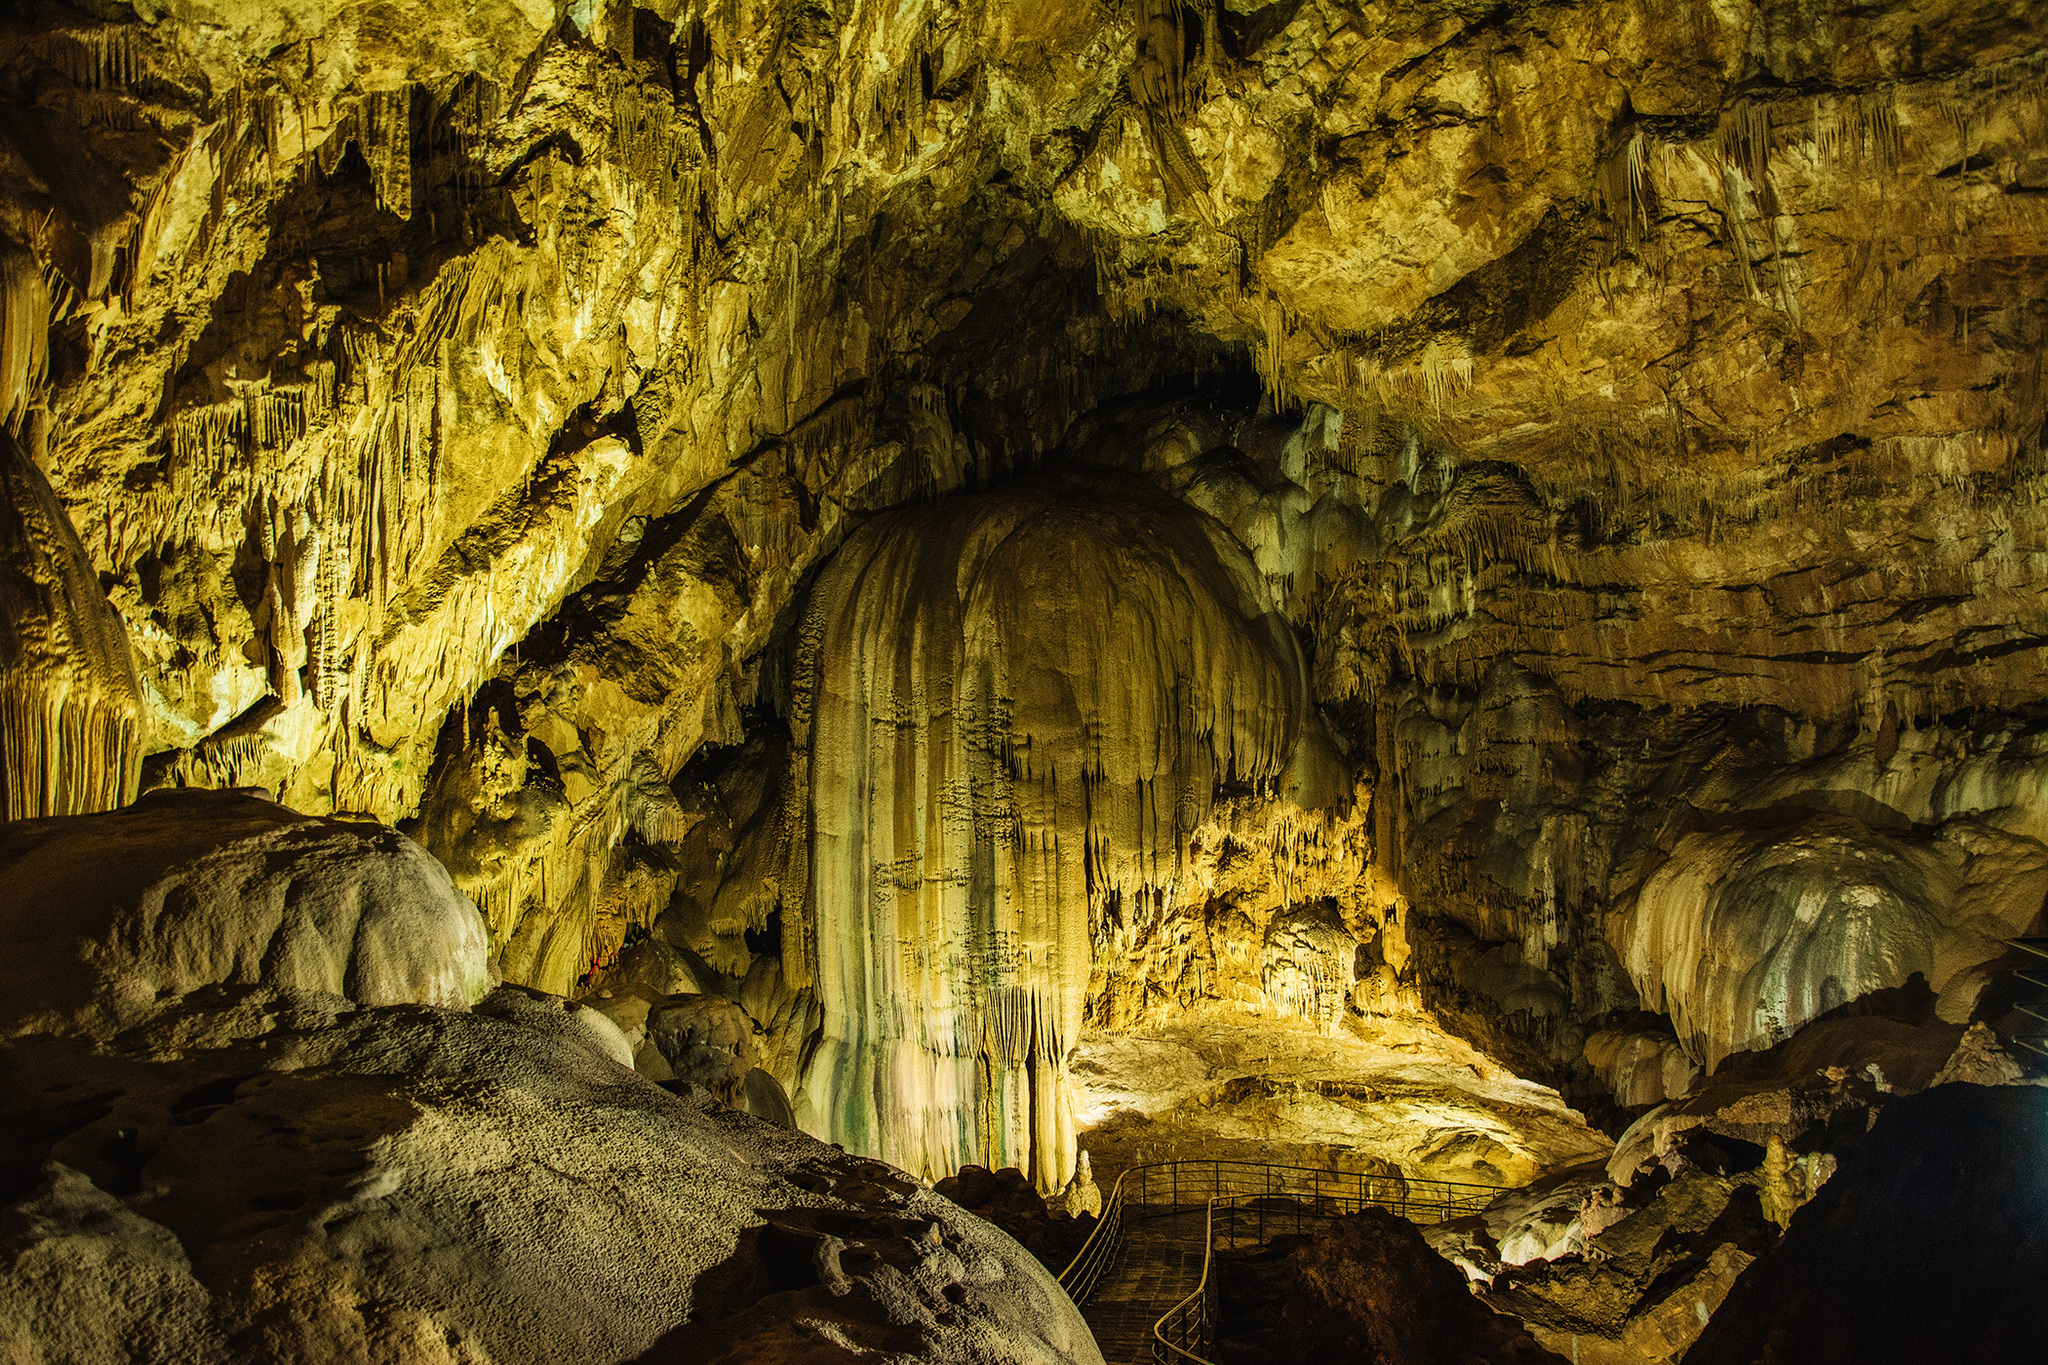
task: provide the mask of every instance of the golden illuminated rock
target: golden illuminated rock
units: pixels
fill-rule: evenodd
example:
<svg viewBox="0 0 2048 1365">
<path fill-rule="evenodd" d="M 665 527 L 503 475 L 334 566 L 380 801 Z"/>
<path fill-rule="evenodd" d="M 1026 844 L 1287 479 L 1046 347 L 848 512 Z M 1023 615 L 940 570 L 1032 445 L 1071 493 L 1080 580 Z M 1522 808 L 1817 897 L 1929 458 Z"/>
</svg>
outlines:
<svg viewBox="0 0 2048 1365">
<path fill-rule="evenodd" d="M 1343 797 L 1339 760 L 1310 704 L 1296 641 L 1262 612 L 1253 566 L 1218 525 L 1145 487 L 1105 476 L 1075 475 L 874 519 L 852 538 L 813 588 L 803 626 L 792 714 L 797 759 L 789 788 L 795 869 L 783 884 L 785 967 L 816 983 L 825 1037 L 799 1097 L 799 1120 L 854 1148 L 938 1175 L 967 1162 L 1027 1169 L 1042 1190 L 1061 1190 L 1074 1175 L 1074 1121 L 1065 1065 L 1082 1025 L 1099 925 L 1157 916 L 1178 887 L 1188 841 L 1207 821 L 1219 786 L 1278 787 L 1303 815 Z"/>
<path fill-rule="evenodd" d="M 1743 0 L 1597 4 L 681 0 L 27 3 L 0 14 L 0 769 L 9 822 L 106 812 L 164 788 L 262 788 L 283 840 L 416 839 L 363 857 L 440 862 L 434 907 L 474 904 L 450 973 L 596 1000 L 646 1060 L 651 1012 L 680 995 L 725 1002 L 760 1029 L 733 1094 L 782 1086 L 806 1126 L 921 1173 L 1019 1164 L 1046 1194 L 1069 1189 L 1080 1130 L 1108 1171 L 1163 1142 L 1277 1144 L 1355 1164 L 1526 1177 L 1605 1149 L 1558 1097 L 1669 1106 L 1623 1155 L 1669 1157 L 1698 1088 L 1774 1048 L 1827 1068 L 1841 1011 L 1892 1012 L 1932 1045 L 2009 1008 L 2007 937 L 2037 928 L 2048 885 L 2041 569 L 2048 550 L 2048 19 L 2020 0 L 1790 6 Z M 177 983 L 243 984 L 262 922 L 225 929 Z M 1386 1100 L 1391 1048 L 1414 1046 L 1419 1074 Z M 1273 1061 L 1305 1038 L 1334 1060 L 1314 1073 Z M 1688 1270 L 1716 1296 L 1739 1266 Z"/>
</svg>

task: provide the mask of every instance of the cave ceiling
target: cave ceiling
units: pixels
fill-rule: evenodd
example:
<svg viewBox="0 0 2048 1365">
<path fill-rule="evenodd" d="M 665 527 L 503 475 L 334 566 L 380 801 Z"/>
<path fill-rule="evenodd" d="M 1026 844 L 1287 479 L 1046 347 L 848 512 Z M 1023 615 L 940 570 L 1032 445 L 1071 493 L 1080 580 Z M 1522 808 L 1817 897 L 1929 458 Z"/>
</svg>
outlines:
<svg viewBox="0 0 2048 1365">
<path fill-rule="evenodd" d="M 1908 3 L 987 3 L 758 0 L 25 1 L 0 20 L 0 387 L 12 519 L 0 526 L 9 814 L 101 809 L 151 787 L 260 787 L 292 809 L 400 824 L 483 910 L 497 972 L 563 995 L 600 984 L 732 994 L 764 1025 L 764 1065 L 849 1135 L 877 1120 L 803 1084 L 816 1051 L 909 1048 L 902 1112 L 983 1115 L 889 1153 L 912 1168 L 1000 1151 L 1064 1184 L 1081 1101 L 1064 1069 L 1077 1035 L 1225 1002 L 1324 1024 L 1429 1007 L 1549 1076 L 1585 1069 L 1587 1029 L 1637 1007 L 1664 1016 L 1657 1054 L 1707 1066 L 1915 975 L 1966 1023 L 1987 961 L 2048 893 L 2042 678 L 2048 232 L 2048 19 L 2026 0 Z M 951 1015 L 845 1023 L 880 998 L 832 979 L 834 944 L 915 942 L 871 917 L 910 887 L 964 947 L 901 978 Z M 869 799 L 857 731 L 898 726 L 901 779 L 846 818 L 912 859 L 887 875 L 821 836 L 817 810 Z M 933 1059 L 1001 1055 L 1022 1089 L 968 1100 Z M 1071 865 L 975 881 L 977 860 L 1025 859 L 1043 834 Z M 948 734 L 1001 771 L 978 787 L 934 758 Z M 1141 599 L 1157 646 L 1085 630 Z M 883 888 L 834 909 L 830 867 Z"/>
</svg>

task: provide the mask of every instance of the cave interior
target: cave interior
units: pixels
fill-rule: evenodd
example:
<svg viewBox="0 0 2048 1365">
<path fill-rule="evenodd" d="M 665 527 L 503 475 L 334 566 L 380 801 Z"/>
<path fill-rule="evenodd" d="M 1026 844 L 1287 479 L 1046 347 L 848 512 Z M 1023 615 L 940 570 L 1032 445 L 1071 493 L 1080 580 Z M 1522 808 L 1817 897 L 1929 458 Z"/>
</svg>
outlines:
<svg viewBox="0 0 2048 1365">
<path fill-rule="evenodd" d="M 1103 1362 L 1807 1365 L 2048 1360 L 2048 923 L 2048 10 L 2031 0 L 20 0 L 0 20 L 0 1358 L 10 1362 Z M 1129 1288 L 1170 1243 L 1179 1281 Z"/>
</svg>

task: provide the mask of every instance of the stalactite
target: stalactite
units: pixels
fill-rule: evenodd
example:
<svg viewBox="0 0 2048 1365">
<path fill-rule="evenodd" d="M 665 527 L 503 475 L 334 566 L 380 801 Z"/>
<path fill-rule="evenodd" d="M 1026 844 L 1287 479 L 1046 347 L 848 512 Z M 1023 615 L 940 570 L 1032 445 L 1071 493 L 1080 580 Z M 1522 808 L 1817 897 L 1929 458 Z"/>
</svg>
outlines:
<svg viewBox="0 0 2048 1365">
<path fill-rule="evenodd" d="M 665 775 L 651 753 L 643 751 L 635 756 L 630 772 L 624 798 L 625 821 L 647 844 L 674 845 L 681 843 L 695 823 L 677 800 Z"/>
<path fill-rule="evenodd" d="M 1211 184 L 1206 169 L 1192 151 L 1181 126 L 1193 113 L 1205 91 L 1211 64 L 1206 60 L 1198 67 L 1190 62 L 1182 22 L 1182 0 L 1131 0 L 1129 17 L 1136 47 L 1129 83 L 1139 123 L 1163 183 L 1169 211 L 1189 203 L 1206 222 L 1214 221 L 1215 211 L 1209 198 Z"/>
<path fill-rule="evenodd" d="M 1618 229 L 1620 247 L 1631 251 L 1648 234 L 1652 217 L 1653 191 L 1648 173 L 1643 132 L 1635 130 L 1621 149 L 1601 163 L 1596 182 L 1602 212 Z"/>
<path fill-rule="evenodd" d="M 5 819 L 24 819 L 113 809 L 134 798 L 142 758 L 139 695 L 125 629 L 105 597 L 73 527 L 42 474 L 10 434 L 0 433 L 0 773 Z"/>
<path fill-rule="evenodd" d="M 378 204 L 403 219 L 410 219 L 413 206 L 411 112 L 412 87 L 408 85 L 394 90 L 372 92 L 362 96 L 356 123 L 365 161 L 369 164 Z"/>
<path fill-rule="evenodd" d="M 0 253 L 0 428 L 17 433 L 29 408 L 37 401 L 47 373 L 51 299 L 44 272 L 30 256 L 16 252 Z"/>
<path fill-rule="evenodd" d="M 1256 356 L 1256 366 L 1269 402 L 1275 411 L 1283 410 L 1291 398 L 1286 369 L 1286 346 L 1290 331 L 1286 307 L 1275 297 L 1268 295 L 1263 302 L 1260 313 L 1262 341 Z"/>
<path fill-rule="evenodd" d="M 16 40 L 35 57 L 55 68 L 81 90 L 95 92 L 125 92 L 148 72 L 148 55 L 137 28 L 131 24 L 111 24 L 90 28 L 31 32 Z"/>
<path fill-rule="evenodd" d="M 1772 130 L 1772 114 L 1770 106 L 1747 100 L 1739 100 L 1722 112 L 1718 133 L 1718 144 L 1722 158 L 1738 167 L 1752 184 L 1762 185 L 1769 172 Z"/>
<path fill-rule="evenodd" d="M 1828 169 L 1851 157 L 1866 162 L 1882 172 L 1890 172 L 1896 169 L 1903 148 L 1893 89 L 1886 87 L 1869 91 L 1846 93 L 1829 100 L 1816 96 L 1807 126 L 1817 165 Z"/>
</svg>

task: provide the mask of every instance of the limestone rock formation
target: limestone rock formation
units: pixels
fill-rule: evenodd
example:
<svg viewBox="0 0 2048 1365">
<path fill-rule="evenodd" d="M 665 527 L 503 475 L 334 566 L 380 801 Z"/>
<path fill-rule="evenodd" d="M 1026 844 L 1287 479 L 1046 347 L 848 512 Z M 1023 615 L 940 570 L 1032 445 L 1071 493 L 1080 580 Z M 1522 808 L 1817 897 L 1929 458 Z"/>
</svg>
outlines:
<svg viewBox="0 0 2048 1365">
<path fill-rule="evenodd" d="M 1100 1216 L 1102 1207 L 1102 1194 L 1093 1177 L 1092 1160 L 1086 1150 L 1078 1152 L 1074 1177 L 1059 1199 L 1059 1207 L 1071 1218 Z"/>
<path fill-rule="evenodd" d="M 160 791 L 117 813 L 0 824 L 0 943 L 3 947 L 0 1029 L 11 1035 L 46 1032 L 110 1033 L 146 1016 L 159 1000 L 212 987 L 258 987 L 335 994 L 364 1005 L 466 1006 L 489 988 L 491 971 L 484 923 L 441 866 L 408 838 L 380 826 L 296 814 L 258 796 L 212 791 Z"/>
<path fill-rule="evenodd" d="M 6 428 L 29 393 L 24 377 L 17 376 L 8 394 L 8 371 L 21 363 L 6 350 L 43 338 L 35 308 L 25 308 L 10 278 L 0 305 L 7 317 L 0 340 L 0 817 L 17 820 L 109 809 L 133 799 L 144 749 L 136 676 L 123 624 L 102 593 L 75 530 L 41 471 Z M 13 318 L 17 310 L 32 314 L 26 321 Z"/>
<path fill-rule="evenodd" d="M 757 1024 L 758 1066 L 820 1135 L 933 1175 L 979 1160 L 1063 1189 L 1083 1127 L 1108 1167 L 1177 1142 L 1243 1142 L 1408 1169 L 1525 1178 L 1601 1154 L 1571 1105 L 1654 1109 L 1617 1158 L 1615 1178 L 1842 1124 L 1930 1081 L 1971 1024 L 2001 1027 L 2013 995 L 2001 940 L 2039 928 L 2048 892 L 2048 714 L 2039 564 L 2048 547 L 2048 18 L 2029 0 L 1913 2 L 1214 0 L 1004 4 L 951 0 L 20 1 L 0 13 L 0 775 L 10 823 L 120 807 L 139 791 L 259 788 L 282 804 L 237 839 L 362 862 L 453 946 L 439 963 L 338 949 L 353 903 L 332 878 L 304 921 L 288 895 L 124 998 L 54 925 L 0 903 L 33 1028 L 111 1028 L 164 988 L 242 990 L 275 960 L 306 989 L 357 989 L 462 1004 L 494 976 L 560 998 L 729 1001 Z M 1151 1057 L 1164 1075 L 1079 1075 L 1078 1066 Z M 1308 1037 L 1331 1065 L 1276 1067 Z M 1982 1047 L 1954 1075 L 2004 1075 Z"/>
<path fill-rule="evenodd" d="M 194 794 L 147 800 L 128 811 L 6 826 L 10 969 L 40 951 L 46 972 L 74 952 L 98 1011 L 64 1013 L 69 996 L 18 999 L 0 1073 L 0 1356 L 51 1365 L 122 1361 L 779 1360 L 873 1350 L 940 1361 L 1101 1361 L 1072 1303 L 1016 1244 L 897 1171 L 741 1115 L 700 1088 L 676 1094 L 635 1073 L 622 1031 L 598 1010 L 511 985 L 469 1004 L 486 959 L 480 916 L 429 857 L 388 829 L 296 816 L 249 796 Z"/>
<path fill-rule="evenodd" d="M 1074 1072 L 1087 1150 L 1105 1188 L 1124 1167 L 1150 1161 L 1214 1158 L 1327 1170 L 1342 1176 L 1412 1177 L 1510 1187 L 1610 1156 L 1613 1142 L 1547 1088 L 1514 1075 L 1457 1038 L 1412 1017 L 1361 1019 L 1333 1035 L 1302 1020 L 1275 1020 L 1212 1008 L 1155 1028 L 1088 1035 L 1076 1056 Z"/>
<path fill-rule="evenodd" d="M 1787 1043 L 1766 1053 L 1747 1054 L 1696 1085 L 1686 1096 L 1649 1109 L 1620 1136 L 1608 1165 L 1610 1178 L 1625 1186 L 1656 1165 L 1674 1173 L 1697 1163 L 1688 1146 L 1701 1146 L 1710 1165 L 1726 1162 L 1730 1148 L 1744 1155 L 1734 1168 L 1746 1170 L 1762 1162 L 1775 1142 L 1804 1163 L 1824 1152 L 1845 1152 L 1869 1127 L 1891 1096 L 1917 1093 L 1936 1083 L 1955 1055 L 1969 1056 L 1961 1041 L 1966 1031 L 1932 1018 L 1917 1023 L 1882 1013 L 1845 1015 L 1810 1025 Z M 1825 1176 L 1809 1181 L 1802 1165 L 1801 1198 Z"/>
<path fill-rule="evenodd" d="M 729 1104 L 740 1095 L 759 1055 L 753 1041 L 757 1026 L 738 1005 L 712 996 L 672 996 L 648 1012 L 646 1024 L 647 1036 L 677 1079 L 703 1085 Z"/>
<path fill-rule="evenodd" d="M 1264 613 L 1253 568 L 1220 526 L 1145 488 L 1105 477 L 1071 476 L 873 519 L 833 559 L 810 596 L 795 687 L 791 831 L 795 868 L 785 880 L 784 967 L 815 981 L 826 1022 L 820 1053 L 799 1097 L 799 1120 L 840 1142 L 937 1174 L 976 1158 L 1029 1170 L 1043 1190 L 1060 1190 L 1073 1176 L 1075 1126 L 1065 1072 L 1088 998 L 1094 945 L 1110 924 L 1157 916 L 1220 786 L 1276 787 L 1303 816 L 1343 796 L 1337 757 L 1307 701 L 1307 680 L 1294 637 Z M 1321 991 L 1340 1009 L 1344 987 L 1325 982 Z"/>
<path fill-rule="evenodd" d="M 1762 1212 L 1767 1219 L 1781 1228 L 1788 1226 L 1797 1210 L 1812 1199 L 1836 1171 L 1838 1164 L 1833 1154 L 1819 1150 L 1794 1157 L 1782 1138 L 1775 1134 L 1767 1137 L 1765 1158 L 1759 1173 L 1759 1189 Z"/>
<path fill-rule="evenodd" d="M 1820 1365 L 1857 1360 L 1948 1362 L 2033 1359 L 2048 1351 L 2048 1327 L 2022 1306 L 2048 1266 L 2038 1213 L 2048 1198 L 2037 1153 L 2048 1134 L 2048 1092 L 2029 1087 L 1950 1084 L 1887 1106 L 1868 1141 L 1793 1219 L 1784 1241 L 1745 1271 L 1686 1359 L 1689 1365 L 1802 1361 Z"/>
<path fill-rule="evenodd" d="M 1768 1247 L 1773 1236 L 1749 1180 L 1690 1171 L 1654 1188 L 1631 1189 L 1623 1201 L 1589 1207 L 1582 1221 L 1583 1241 L 1566 1256 L 1510 1266 L 1461 1253 L 1451 1258 L 1484 1286 L 1482 1299 L 1497 1311 L 1520 1318 L 1538 1342 L 1559 1355 L 1591 1365 L 1660 1365 L 1681 1360 L 1741 1273 Z M 1447 1234 L 1431 1233 L 1430 1240 L 1448 1255 Z"/>
<path fill-rule="evenodd" d="M 1002 1229 L 1038 1258 L 1054 1275 L 1066 1268 L 1097 1227 L 1093 1216 L 1079 1216 L 1059 1199 L 1049 1200 L 1039 1193 L 1026 1175 L 1015 1167 L 993 1172 L 971 1163 L 933 1185 L 934 1191 Z"/>
<path fill-rule="evenodd" d="M 1998 1044 L 1992 1031 L 1986 1024 L 1978 1023 L 1970 1026 L 1957 1046 L 1955 1052 L 1928 1084 L 1966 1083 L 1984 1085 L 2011 1084 L 2022 1080 L 2026 1073 Z"/>
<path fill-rule="evenodd" d="M 138 1041 L 99 1055 L 69 1039 L 33 1039 L 4 1054 L 8 1229 L 0 1237 L 0 1353 L 24 1361 L 441 1361 L 475 1355 L 504 1360 L 757 1360 L 828 1342 L 952 1361 L 1100 1360 L 1084 1326 L 1046 1274 L 1011 1242 L 896 1172 L 638 1079 L 560 1010 L 491 996 L 472 1013 L 353 1005 L 336 997 L 241 994 L 160 1012 Z"/>
<path fill-rule="evenodd" d="M 1540 1348 L 1514 1320 L 1491 1312 L 1466 1292 L 1461 1277 L 1429 1248 L 1413 1225 L 1381 1210 L 1369 1209 L 1336 1221 L 1328 1232 L 1291 1256 L 1287 1281 L 1290 1291 L 1279 1327 L 1289 1360 L 1355 1359 L 1394 1365 L 1421 1365 L 1478 1359 L 1521 1365 L 1544 1365 L 1562 1358 Z"/>
<path fill-rule="evenodd" d="M 1790 1028 L 1833 997 L 1922 968 L 1949 982 L 2031 906 L 2031 604 L 2041 423 L 2041 31 L 2024 5 L 1970 3 L 1933 31 L 1905 4 L 1781 14 L 1771 5 L 1529 6 L 1495 22 L 1457 5 L 1044 6 L 700 4 L 403 6 L 374 26 L 229 1 L 114 13 L 38 0 L 4 21 L 5 411 L 134 642 L 137 721 L 70 748 L 118 779 L 148 747 L 151 784 L 266 785 L 296 808 L 410 819 L 486 913 L 510 977 L 567 992 L 659 917 L 688 816 L 661 791 L 698 749 L 743 738 L 752 705 L 786 703 L 776 657 L 806 582 L 867 514 L 1075 458 L 1121 462 L 1230 529 L 1310 659 L 1314 695 L 1371 773 L 1370 862 L 1345 923 L 1387 951 L 1367 1002 L 1407 993 L 1576 1066 L 1587 1021 L 1667 995 L 1699 1063 Z M 1837 907 L 1755 983 L 1686 960 L 1692 887 L 1759 915 L 1815 841 L 1903 857 L 1913 884 Z M 1120 399 L 1200 377 L 1193 444 Z M 1998 909 L 1948 895 L 1981 840 L 2004 841 Z M 1165 992 L 1224 998 L 1262 974 L 1220 952 Z M 1432 922 L 1474 933 L 1502 971 L 1460 971 L 1427 943 Z M 734 882 L 718 923 L 760 920 L 772 858 Z M 1110 938 L 1111 952 L 1182 970 L 1196 954 Z M 1324 994 L 1290 976 L 1279 994 L 1325 1010 Z M 1870 920 L 1868 954 L 1830 926 Z M 1111 1018 L 1150 998 L 1111 990 Z"/>
<path fill-rule="evenodd" d="M 1584 1058 L 1619 1105 L 1629 1108 L 1654 1105 L 1687 1094 L 1699 1069 L 1669 1030 L 1614 1027 L 1597 1031 L 1586 1039 Z"/>
<path fill-rule="evenodd" d="M 1633 911 L 1616 927 L 1616 946 L 1643 995 L 1667 1011 L 1702 1062 L 1711 1067 L 1732 1051 L 1766 1047 L 1788 1038 L 1804 1024 L 1872 991 L 1903 985 L 1916 974 L 1938 993 L 1958 969 L 2002 955 L 2004 938 L 2025 930 L 2040 908 L 2035 891 L 2044 867 L 2040 845 L 1968 822 L 1931 848 L 1874 834 L 1847 817 L 1813 817 L 1789 829 L 1688 834 L 1637 892 Z"/>
</svg>

